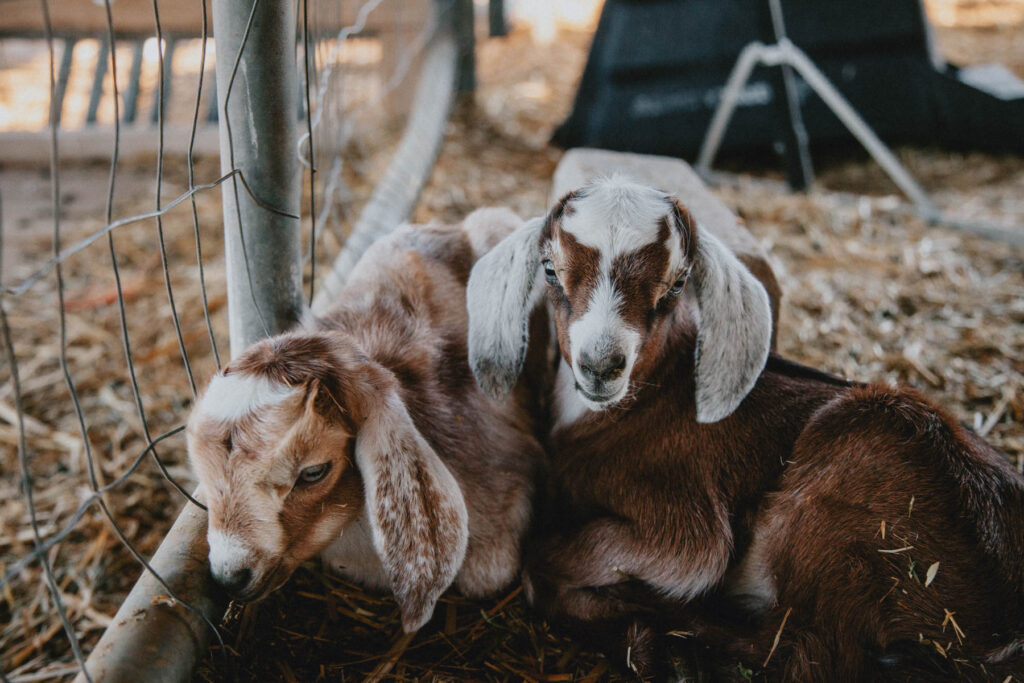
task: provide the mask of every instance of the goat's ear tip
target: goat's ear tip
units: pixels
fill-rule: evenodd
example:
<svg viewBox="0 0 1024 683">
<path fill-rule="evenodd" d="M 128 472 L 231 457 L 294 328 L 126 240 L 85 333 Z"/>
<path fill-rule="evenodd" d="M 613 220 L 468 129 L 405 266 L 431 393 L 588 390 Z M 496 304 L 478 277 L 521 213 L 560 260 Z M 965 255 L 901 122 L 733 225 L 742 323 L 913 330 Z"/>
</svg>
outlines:
<svg viewBox="0 0 1024 683">
<path fill-rule="evenodd" d="M 433 606 L 428 607 L 420 605 L 401 605 L 400 607 L 403 632 L 407 634 L 415 633 L 425 625 L 430 619 L 433 613 Z"/>
<path fill-rule="evenodd" d="M 503 377 L 493 377 L 488 381 L 482 382 L 481 387 L 485 394 L 494 400 L 500 402 L 505 400 L 511 391 L 513 383 L 508 381 Z"/>
<path fill-rule="evenodd" d="M 509 393 L 509 390 L 503 386 L 499 385 L 486 385 L 480 385 L 485 394 L 491 399 L 500 403 L 506 399 Z"/>
<path fill-rule="evenodd" d="M 485 394 L 492 399 L 500 402 L 506 399 L 512 389 L 519 374 L 518 368 L 509 368 L 500 363 L 478 358 L 471 363 L 473 374 L 478 385 Z"/>
<path fill-rule="evenodd" d="M 718 422 L 729 416 L 734 411 L 726 406 L 720 405 L 708 405 L 698 399 L 696 420 L 699 424 L 710 424 Z"/>
</svg>

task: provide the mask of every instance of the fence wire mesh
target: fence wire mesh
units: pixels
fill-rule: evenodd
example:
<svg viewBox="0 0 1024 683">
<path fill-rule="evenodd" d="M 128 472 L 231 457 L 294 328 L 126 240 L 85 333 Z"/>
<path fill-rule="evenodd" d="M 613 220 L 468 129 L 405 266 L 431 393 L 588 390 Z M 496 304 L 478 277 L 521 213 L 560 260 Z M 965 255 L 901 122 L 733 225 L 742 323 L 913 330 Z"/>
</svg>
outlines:
<svg viewBox="0 0 1024 683">
<path fill-rule="evenodd" d="M 220 170 L 216 144 L 215 48 L 208 0 L 183 3 L 152 0 L 4 0 L 0 14 L 0 159 L 18 159 L 0 168 L 0 331 L 3 343 L 0 394 L 0 625 L 0 678 L 11 681 L 58 680 L 76 674 L 183 504 L 201 505 L 188 494 L 196 486 L 185 459 L 183 422 L 196 393 L 227 358 L 226 291 L 220 184 L 233 180 L 267 211 L 279 211 L 252 194 L 240 169 Z M 294 150 L 303 171 L 304 288 L 311 301 L 324 266 L 332 262 L 386 167 L 408 116 L 423 56 L 451 7 L 445 0 L 295 0 L 298 89 L 294 96 L 300 124 Z M 106 162 L 94 160 L 95 150 L 105 150 Z"/>
</svg>

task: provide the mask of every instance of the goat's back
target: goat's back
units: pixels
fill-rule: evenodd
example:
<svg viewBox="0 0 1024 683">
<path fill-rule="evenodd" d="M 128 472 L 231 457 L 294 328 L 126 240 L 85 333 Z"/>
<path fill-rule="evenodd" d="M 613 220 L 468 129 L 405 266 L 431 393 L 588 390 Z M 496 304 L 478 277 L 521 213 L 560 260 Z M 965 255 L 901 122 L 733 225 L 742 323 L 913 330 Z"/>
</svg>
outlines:
<svg viewBox="0 0 1024 683">
<path fill-rule="evenodd" d="M 340 303 L 316 324 L 320 329 L 341 331 L 352 336 L 367 356 L 394 374 L 413 422 L 459 482 L 469 511 L 470 539 L 466 560 L 456 584 L 469 595 L 492 592 L 512 578 L 519 565 L 519 540 L 529 520 L 535 470 L 541 459 L 541 449 L 535 437 L 537 413 L 529 392 L 520 389 L 507 401 L 499 403 L 488 398 L 477 386 L 468 365 L 465 287 L 474 262 L 522 222 L 508 209 L 483 209 L 470 214 L 461 225 L 404 225 L 372 245 L 358 262 L 339 298 Z"/>
<path fill-rule="evenodd" d="M 729 635 L 731 651 L 739 647 L 767 656 L 784 616 L 789 623 L 779 642 L 776 665 L 783 680 L 818 680 L 828 671 L 856 672 L 862 680 L 899 678 L 911 671 L 927 671 L 934 680 L 963 677 L 971 680 L 1020 671 L 1024 617 L 1024 480 L 995 449 L 913 391 L 871 385 L 850 388 L 817 411 L 799 437 L 776 489 L 768 494 L 755 521 L 752 544 L 732 576 L 732 590 L 763 605 L 763 630 L 749 641 Z"/>
</svg>

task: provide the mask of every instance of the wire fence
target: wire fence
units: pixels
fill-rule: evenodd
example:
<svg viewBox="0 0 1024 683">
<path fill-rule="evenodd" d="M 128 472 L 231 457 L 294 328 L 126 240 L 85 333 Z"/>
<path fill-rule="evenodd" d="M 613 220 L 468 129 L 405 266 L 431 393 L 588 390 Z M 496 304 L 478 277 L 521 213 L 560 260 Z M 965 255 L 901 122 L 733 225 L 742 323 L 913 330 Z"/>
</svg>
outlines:
<svg viewBox="0 0 1024 683">
<path fill-rule="evenodd" d="M 221 185 L 229 182 L 267 212 L 288 214 L 256 194 L 242 168 L 218 161 L 212 133 L 220 111 L 213 74 L 217 58 L 237 62 L 237 55 L 215 53 L 208 0 L 173 4 L 152 0 L 6 0 L 0 4 L 0 150 L 19 164 L 0 168 L 0 331 L 3 343 L 0 394 L 0 625 L 0 679 L 20 682 L 63 679 L 78 673 L 139 572 L 161 541 L 182 503 L 201 506 L 189 493 L 196 485 L 185 461 L 183 422 L 198 390 L 227 359 L 227 305 Z M 311 303 L 328 264 L 334 262 L 401 145 L 425 55 L 452 12 L 452 0 L 298 0 L 293 4 L 298 88 L 294 94 L 299 130 L 293 152 L 303 175 L 301 212 L 304 296 Z M 173 588 L 158 577 L 167 601 L 176 601 Z M 152 103 L 149 116 L 139 116 L 147 96 Z M 105 145 L 106 161 L 92 159 Z M 246 269 L 249 283 L 262 274 Z M 215 625 L 197 612 L 215 634 Z"/>
</svg>

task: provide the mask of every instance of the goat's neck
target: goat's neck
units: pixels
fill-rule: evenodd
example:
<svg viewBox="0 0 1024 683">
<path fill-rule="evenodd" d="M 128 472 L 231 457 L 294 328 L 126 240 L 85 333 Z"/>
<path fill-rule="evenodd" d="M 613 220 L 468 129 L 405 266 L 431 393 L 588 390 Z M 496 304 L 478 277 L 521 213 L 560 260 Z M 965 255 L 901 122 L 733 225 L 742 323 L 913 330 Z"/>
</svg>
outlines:
<svg viewBox="0 0 1024 683">
<path fill-rule="evenodd" d="M 674 315 L 648 334 L 640 351 L 630 379 L 630 394 L 638 401 L 644 400 L 651 393 L 660 392 L 660 386 L 665 382 L 675 383 L 686 377 L 692 377 L 694 365 L 694 352 L 696 344 L 696 328 L 686 309 L 680 308 Z"/>
</svg>

